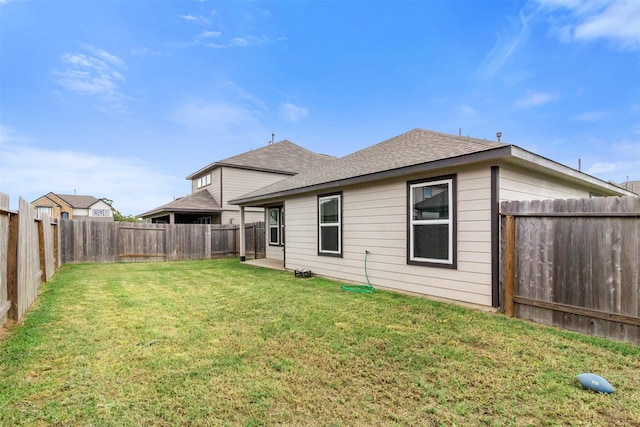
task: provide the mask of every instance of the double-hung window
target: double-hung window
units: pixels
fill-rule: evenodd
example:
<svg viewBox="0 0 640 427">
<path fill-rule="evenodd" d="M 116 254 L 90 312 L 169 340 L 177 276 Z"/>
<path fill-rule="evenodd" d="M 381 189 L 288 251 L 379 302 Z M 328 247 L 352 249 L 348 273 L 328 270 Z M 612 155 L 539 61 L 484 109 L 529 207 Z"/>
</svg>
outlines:
<svg viewBox="0 0 640 427">
<path fill-rule="evenodd" d="M 342 252 L 342 229 L 341 225 L 342 219 L 341 194 L 336 194 L 318 196 L 318 255 L 341 256 Z"/>
<path fill-rule="evenodd" d="M 284 211 L 282 207 L 268 208 L 268 216 L 269 238 L 269 245 L 275 246 L 279 246 L 284 244 Z"/>
<path fill-rule="evenodd" d="M 456 201 L 455 176 L 449 176 L 432 179 L 408 182 L 408 226 L 409 230 L 408 249 L 408 264 L 420 264 L 451 268 L 456 268 Z"/>
</svg>

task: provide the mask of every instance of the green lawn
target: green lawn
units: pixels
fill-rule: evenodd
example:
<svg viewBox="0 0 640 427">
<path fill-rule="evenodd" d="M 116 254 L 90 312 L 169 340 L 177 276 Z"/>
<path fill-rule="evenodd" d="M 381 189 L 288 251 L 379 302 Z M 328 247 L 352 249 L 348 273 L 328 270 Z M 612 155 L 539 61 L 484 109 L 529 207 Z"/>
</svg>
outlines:
<svg viewBox="0 0 640 427">
<path fill-rule="evenodd" d="M 389 292 L 366 294 L 344 292 L 338 283 L 327 280 L 293 278 L 293 274 L 242 265 L 235 259 L 163 263 L 67 265 L 43 288 L 35 308 L 20 327 L 14 327 L 0 342 L 0 425 L 93 425 L 97 426 L 184 425 L 594 425 L 621 426 L 640 425 L 640 348 L 544 327 L 503 317 Z M 582 389 L 574 377 L 581 372 L 595 372 L 607 378 L 617 389 L 613 395 L 598 394 Z"/>
</svg>

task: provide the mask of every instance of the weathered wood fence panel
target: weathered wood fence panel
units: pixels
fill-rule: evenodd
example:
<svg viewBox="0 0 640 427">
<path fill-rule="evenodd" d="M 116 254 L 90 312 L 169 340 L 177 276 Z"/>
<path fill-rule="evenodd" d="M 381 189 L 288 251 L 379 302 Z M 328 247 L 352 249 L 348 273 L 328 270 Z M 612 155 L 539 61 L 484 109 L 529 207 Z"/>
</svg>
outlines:
<svg viewBox="0 0 640 427">
<path fill-rule="evenodd" d="M 231 224 L 223 225 L 197 224 L 165 224 L 61 220 L 60 231 L 62 263 L 94 262 L 98 263 L 111 262 L 139 262 L 202 259 L 239 255 L 239 240 L 238 225 Z M 249 256 L 264 257 L 265 252 L 264 223 L 246 224 L 246 246 Z"/>
<path fill-rule="evenodd" d="M 589 334 L 640 344 L 640 199 L 634 197 L 516 202 L 502 202 L 501 207 L 503 230 L 503 266 L 514 265 L 513 269 L 503 269 L 504 298 L 503 305 L 506 314 L 513 303 L 513 314 L 518 317 Z M 513 248 L 505 249 L 511 238 L 514 242 Z M 511 231 L 507 225 L 511 220 L 515 224 Z M 511 293 L 513 299 L 506 299 Z"/>
<path fill-rule="evenodd" d="M 22 318 L 37 296 L 37 290 L 43 278 L 40 262 L 39 237 L 36 212 L 32 208 L 24 199 L 20 198 L 19 203 L 19 225 L 18 248 L 17 264 L 18 282 L 20 285 L 17 289 L 17 319 Z"/>
<path fill-rule="evenodd" d="M 11 211 L 9 207 L 9 196 L 0 192 L 0 326 L 12 319 L 17 321 L 21 320 L 36 298 L 40 284 L 50 279 L 59 265 L 57 228 L 56 224 L 48 215 L 39 220 L 35 211 L 28 202 L 20 198 L 18 211 Z"/>
<path fill-rule="evenodd" d="M 11 302 L 8 297 L 8 279 L 7 275 L 8 259 L 9 244 L 10 204 L 9 196 L 3 193 L 0 193 L 0 325 L 4 325 L 8 319 L 8 313 L 11 306 Z"/>
</svg>

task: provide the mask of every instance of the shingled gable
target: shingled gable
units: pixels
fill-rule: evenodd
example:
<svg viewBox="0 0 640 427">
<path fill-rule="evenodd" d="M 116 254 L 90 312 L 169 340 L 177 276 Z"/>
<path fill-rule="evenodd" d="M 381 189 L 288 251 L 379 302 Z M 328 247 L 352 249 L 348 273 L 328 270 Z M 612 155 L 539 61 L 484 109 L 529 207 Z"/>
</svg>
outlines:
<svg viewBox="0 0 640 427">
<path fill-rule="evenodd" d="M 380 174 L 388 174 L 394 170 L 401 174 L 407 167 L 456 158 L 471 154 L 509 147 L 509 145 L 480 139 L 450 135 L 422 129 L 416 129 L 366 148 L 341 158 L 325 163 L 319 168 L 302 173 L 249 193 L 229 203 L 241 204 L 272 196 L 279 196 L 289 193 L 297 193 L 323 186 L 328 186 L 351 180 L 366 181 L 383 178 Z"/>
<path fill-rule="evenodd" d="M 331 159 L 336 159 L 333 156 L 315 153 L 287 140 L 283 140 L 278 142 L 212 163 L 192 174 L 186 177 L 187 181 L 193 179 L 217 167 L 223 166 L 278 173 L 288 175 L 294 175 L 314 167 Z"/>
</svg>

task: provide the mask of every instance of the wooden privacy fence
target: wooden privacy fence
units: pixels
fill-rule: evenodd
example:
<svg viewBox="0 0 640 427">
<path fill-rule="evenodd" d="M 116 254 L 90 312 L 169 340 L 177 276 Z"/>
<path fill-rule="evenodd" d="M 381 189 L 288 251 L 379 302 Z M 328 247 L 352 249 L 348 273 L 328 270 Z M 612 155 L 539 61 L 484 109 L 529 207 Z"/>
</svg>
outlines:
<svg viewBox="0 0 640 427">
<path fill-rule="evenodd" d="M 60 265 L 59 261 L 57 224 L 49 217 L 45 215 L 42 220 L 37 218 L 36 212 L 28 202 L 19 198 L 19 211 L 10 211 L 9 195 L 0 192 L 0 325 L 4 325 L 10 318 L 19 322 L 36 298 L 39 285 L 49 280 Z"/>
<path fill-rule="evenodd" d="M 640 344 L 640 199 L 635 197 L 605 198 L 516 202 L 502 202 L 501 207 L 502 224 L 503 306 L 506 315 L 603 337 Z"/>
<path fill-rule="evenodd" d="M 239 226 L 235 224 L 222 225 L 200 224 L 166 224 L 90 221 L 61 220 L 60 225 L 61 255 L 62 263 L 94 262 L 98 263 L 115 262 L 136 262 L 205 259 L 239 255 Z M 260 258 L 265 256 L 265 230 L 263 222 L 245 224 L 245 235 L 247 255 Z"/>
</svg>

